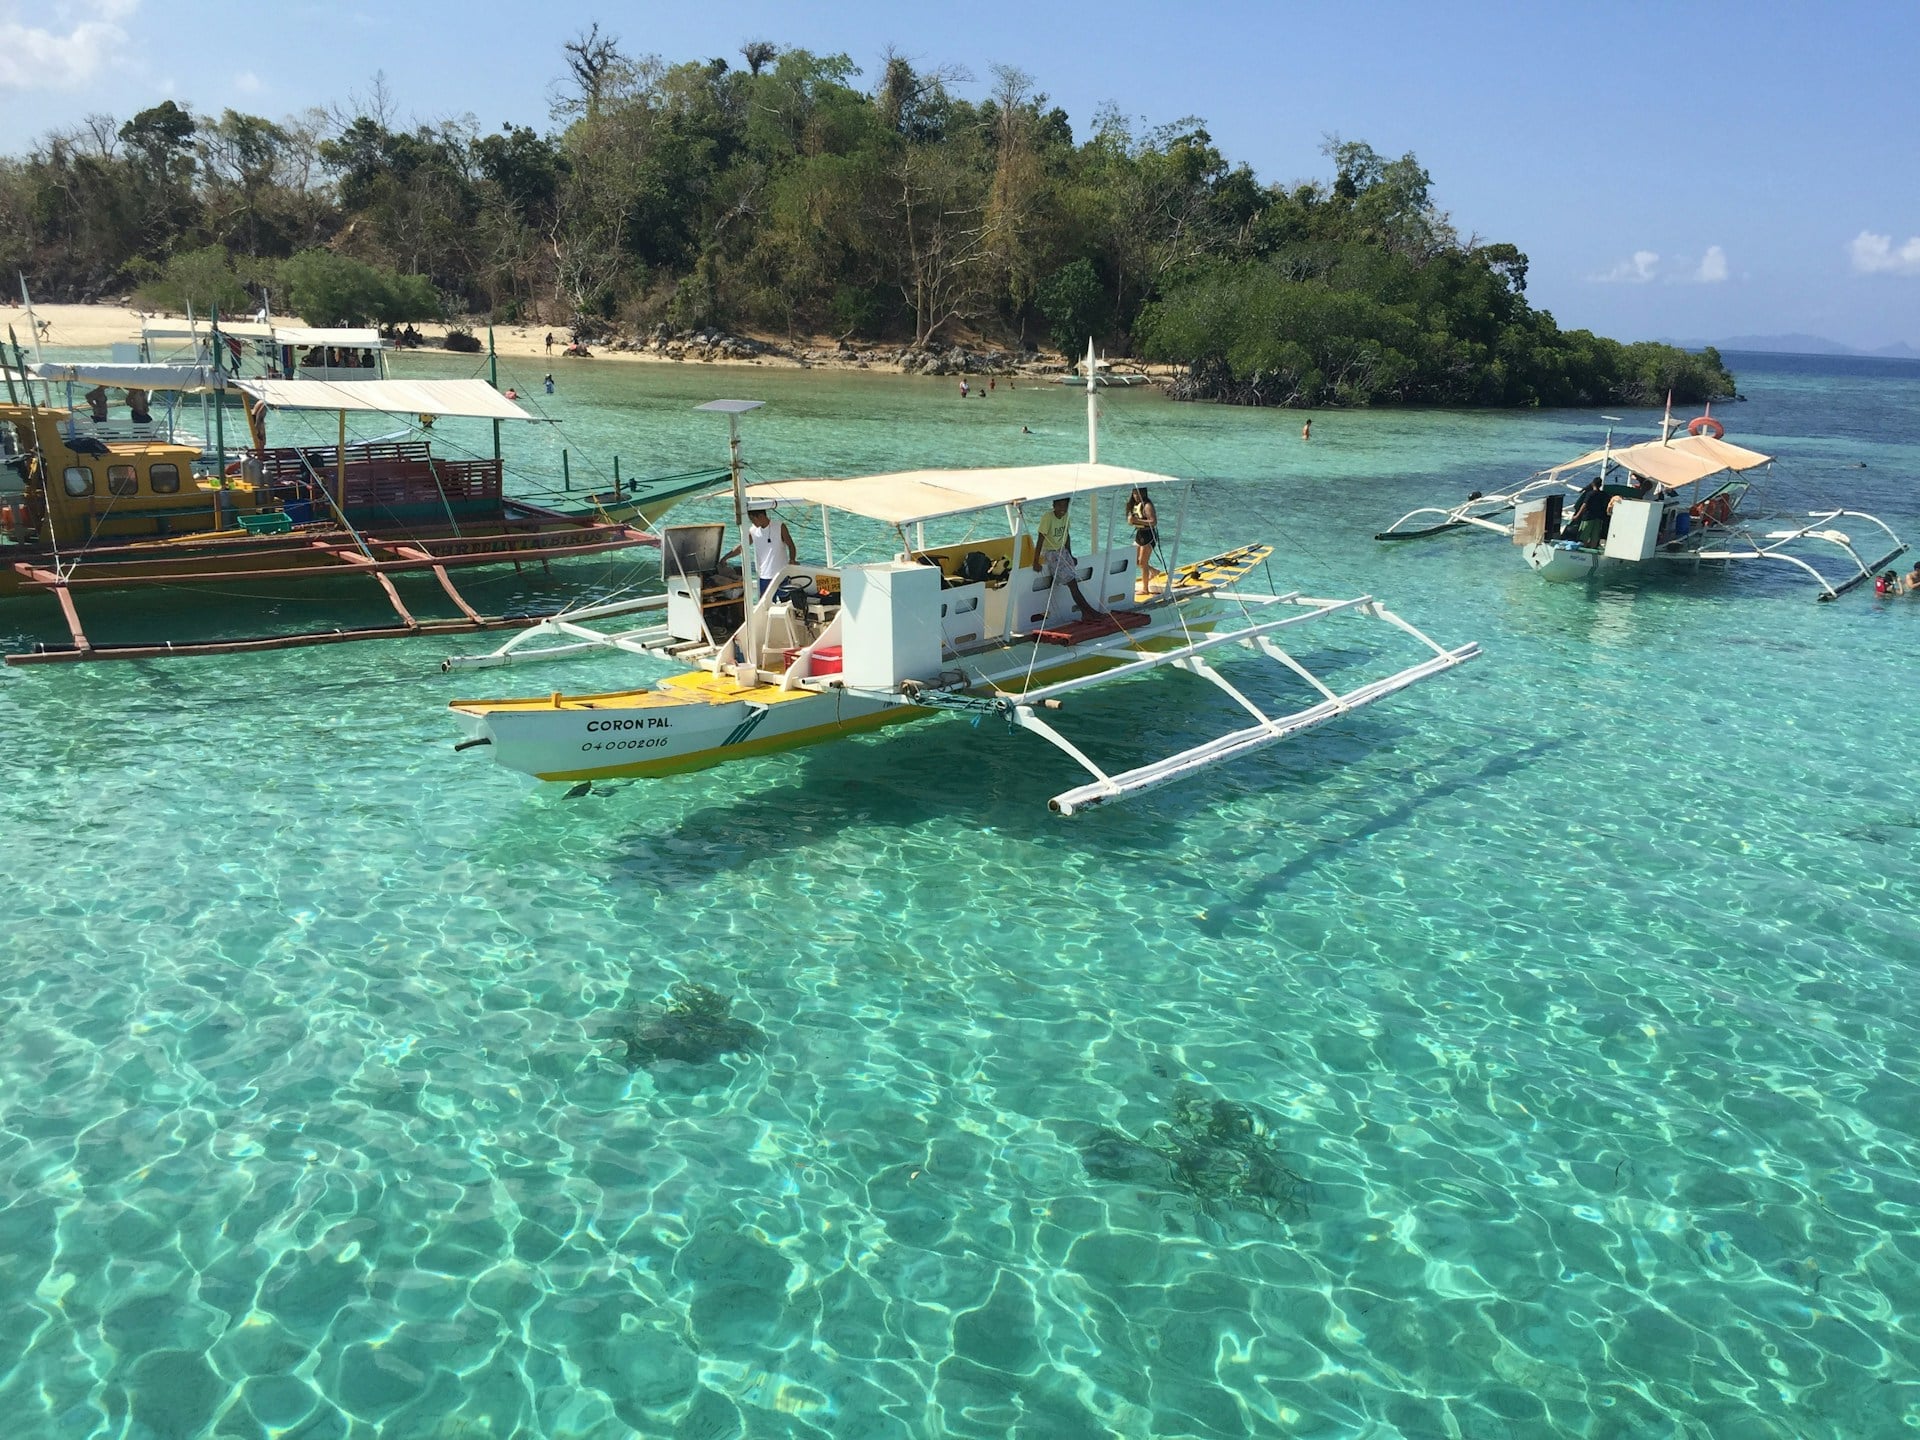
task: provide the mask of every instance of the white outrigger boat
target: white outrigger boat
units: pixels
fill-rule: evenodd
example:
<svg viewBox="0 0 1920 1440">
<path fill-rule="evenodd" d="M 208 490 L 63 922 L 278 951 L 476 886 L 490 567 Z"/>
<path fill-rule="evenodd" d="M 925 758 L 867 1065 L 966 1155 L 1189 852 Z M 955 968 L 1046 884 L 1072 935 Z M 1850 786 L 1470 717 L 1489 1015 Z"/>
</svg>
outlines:
<svg viewBox="0 0 1920 1440">
<path fill-rule="evenodd" d="M 1549 581 L 1578 581 L 1631 566 L 1775 561 L 1796 567 L 1815 580 L 1820 600 L 1831 600 L 1878 574 L 1908 548 L 1883 521 L 1865 512 L 1843 509 L 1808 512 L 1775 529 L 1755 529 L 1783 517 L 1746 515 L 1752 472 L 1769 470 L 1774 457 L 1725 441 L 1723 426 L 1709 414 L 1694 419 L 1681 436 L 1672 421 L 1662 422 L 1663 438 L 1615 449 L 1609 432 L 1606 446 L 1536 474 L 1510 493 L 1475 495 L 1455 507 L 1422 507 L 1406 514 L 1374 538 L 1385 541 L 1411 540 L 1472 527 L 1510 539 L 1532 569 Z M 1844 519 L 1880 531 L 1890 548 L 1872 562 L 1862 559 L 1850 534 L 1834 527 Z M 1795 550 L 1812 542 L 1843 555 L 1851 571 L 1832 579 Z"/>
<path fill-rule="evenodd" d="M 689 667 L 642 689 L 451 702 L 466 748 L 484 745 L 501 765 L 554 782 L 671 775 L 946 712 L 995 717 L 1047 740 L 1089 772 L 1091 781 L 1053 796 L 1049 807 L 1062 815 L 1153 788 L 1324 724 L 1479 655 L 1476 643 L 1446 649 L 1368 595 L 1344 599 L 1246 592 L 1236 585 L 1272 551 L 1256 544 L 1183 566 L 1178 559 L 1188 500 L 1181 499 L 1165 576 L 1137 590 L 1134 547 L 1121 499 L 1136 485 L 1191 492 L 1191 483 L 1098 461 L 1095 387 L 1089 387 L 1089 457 L 1086 463 L 905 473 L 754 485 L 750 497 L 740 481 L 738 416 L 760 402 L 719 400 L 697 408 L 729 414 L 736 514 L 743 531 L 748 509 L 819 505 L 828 553 L 822 563 L 787 564 L 735 624 L 742 584 L 717 575 L 722 525 L 669 527 L 662 539 L 667 595 L 548 620 L 489 654 L 448 660 L 447 667 L 497 665 L 607 648 L 680 658 Z M 1250 715 L 1251 724 L 1134 768 L 1109 773 L 1047 720 L 1074 691 L 1170 666 L 1209 680 Z M 1378 621 L 1422 647 L 1422 659 L 1339 691 L 1281 646 L 1289 631 L 1340 615 Z M 1031 524 L 1059 496 L 1090 498 L 1093 543 L 1073 574 L 1095 613 L 1076 620 L 1067 578 L 1035 570 Z M 1211 663 L 1234 652 L 1258 652 L 1299 678 L 1312 692 L 1301 709 L 1271 716 Z M 878 563 L 835 563 L 829 524 L 832 515 L 861 517 L 897 528 L 904 548 Z M 996 537 L 927 545 L 928 524 L 988 516 L 1001 528 Z M 608 634 L 584 622 L 647 608 L 666 610 L 665 625 Z"/>
</svg>

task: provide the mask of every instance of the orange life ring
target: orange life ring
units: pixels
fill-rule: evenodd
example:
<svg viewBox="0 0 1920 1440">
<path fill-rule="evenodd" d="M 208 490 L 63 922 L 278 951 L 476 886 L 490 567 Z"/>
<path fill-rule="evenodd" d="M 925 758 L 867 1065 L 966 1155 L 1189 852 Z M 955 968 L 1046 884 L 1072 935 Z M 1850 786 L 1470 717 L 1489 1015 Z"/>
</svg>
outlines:
<svg viewBox="0 0 1920 1440">
<path fill-rule="evenodd" d="M 1688 434 L 1696 436 L 1706 434 L 1717 440 L 1725 437 L 1725 427 L 1721 422 L 1710 415 L 1703 414 L 1688 423 Z"/>
<path fill-rule="evenodd" d="M 1733 508 L 1731 497 L 1724 493 L 1718 493 L 1701 502 L 1696 503 L 1690 507 L 1689 513 L 1694 519 L 1714 524 L 1724 525 L 1731 519 Z"/>
</svg>

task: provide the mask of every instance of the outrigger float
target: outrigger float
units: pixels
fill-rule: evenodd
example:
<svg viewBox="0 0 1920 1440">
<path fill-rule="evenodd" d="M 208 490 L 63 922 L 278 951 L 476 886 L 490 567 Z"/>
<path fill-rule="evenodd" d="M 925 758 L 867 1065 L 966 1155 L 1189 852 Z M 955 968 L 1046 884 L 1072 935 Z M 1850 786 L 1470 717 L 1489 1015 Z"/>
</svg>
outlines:
<svg viewBox="0 0 1920 1440">
<path fill-rule="evenodd" d="M 1320 726 L 1478 656 L 1477 644 L 1443 647 L 1369 595 L 1340 599 L 1249 592 L 1239 585 L 1272 551 L 1260 543 L 1184 565 L 1178 561 L 1192 483 L 1098 461 L 1096 385 L 1088 394 L 1089 450 L 1087 463 L 905 473 L 754 485 L 750 497 L 740 479 L 738 417 L 759 401 L 714 401 L 698 408 L 729 415 L 734 501 L 744 556 L 753 554 L 743 519 L 749 509 L 818 505 L 828 552 L 821 563 L 785 564 L 743 615 L 741 581 L 719 573 L 723 525 L 672 527 L 662 535 L 668 593 L 651 601 L 579 612 L 517 635 L 491 654 L 450 659 L 447 668 L 492 666 L 606 649 L 677 658 L 689 667 L 643 689 L 451 702 L 463 749 L 485 746 L 497 763 L 551 782 L 667 776 L 944 713 L 994 718 L 1046 740 L 1087 771 L 1091 780 L 1052 797 L 1049 808 L 1063 815 L 1151 789 Z M 1135 768 L 1107 771 L 1055 727 L 1052 717 L 1075 692 L 1171 666 L 1207 680 L 1246 712 L 1252 723 Z M 1295 631 L 1338 616 L 1378 621 L 1425 652 L 1420 660 L 1342 691 L 1323 681 L 1283 645 Z M 1089 497 L 1092 544 L 1070 571 L 1095 613 L 1076 619 L 1065 565 L 1036 569 L 1030 523 L 1057 498 Z M 1132 534 L 1124 526 L 1122 497 L 1140 485 L 1182 495 L 1164 575 L 1137 589 Z M 1215 668 L 1215 661 L 1248 652 L 1261 654 L 1308 686 L 1308 704 L 1273 716 Z M 835 563 L 831 517 L 858 517 L 897 529 L 903 549 L 878 563 Z M 995 537 L 926 545 L 927 525 L 986 518 L 1005 527 Z M 608 634 L 588 623 L 649 607 L 665 609 L 665 624 Z"/>
<path fill-rule="evenodd" d="M 1815 581 L 1818 600 L 1831 601 L 1881 572 L 1908 548 L 1882 520 L 1864 512 L 1840 508 L 1809 512 L 1781 525 L 1781 515 L 1748 516 L 1746 510 L 1755 471 L 1770 472 L 1773 456 L 1725 441 L 1721 423 L 1708 414 L 1691 421 L 1684 435 L 1670 419 L 1662 423 L 1662 438 L 1615 449 L 1610 431 L 1604 446 L 1534 475 L 1511 492 L 1474 496 L 1454 507 L 1423 507 L 1410 512 L 1374 537 L 1382 541 L 1413 540 L 1471 528 L 1508 538 L 1533 570 L 1549 581 L 1578 581 L 1640 565 L 1687 565 L 1768 561 L 1794 566 Z M 1879 533 L 1890 548 L 1873 560 L 1862 559 L 1852 534 L 1835 526 L 1845 520 Z M 1795 549 L 1826 546 L 1818 554 L 1844 556 L 1848 570 L 1832 578 Z"/>
<path fill-rule="evenodd" d="M 709 490 L 723 472 L 716 469 L 675 476 L 567 511 L 505 494 L 497 425 L 536 419 L 482 380 L 307 379 L 235 378 L 223 372 L 222 346 L 214 344 L 212 367 L 158 363 L 19 366 L 7 372 L 7 403 L 0 404 L 0 462 L 20 477 L 20 491 L 0 497 L 0 597 L 43 593 L 57 601 L 72 640 L 5 657 L 13 665 L 240 652 L 531 625 L 543 616 L 483 615 L 460 593 L 451 575 L 457 570 L 604 555 L 659 543 L 646 527 L 680 499 Z M 248 583 L 250 588 L 275 588 L 343 574 L 368 576 L 394 611 L 391 622 L 230 639 L 96 645 L 83 628 L 76 597 L 94 591 Z M 158 421 L 149 413 L 125 431 L 77 406 L 50 404 L 55 389 L 86 385 L 119 386 L 139 396 L 211 394 L 215 445 L 172 430 L 172 403 Z M 425 439 L 347 441 L 348 413 L 469 417 L 495 422 L 495 456 L 454 460 L 435 455 Z M 337 442 L 330 446 L 268 447 L 267 417 L 282 410 L 337 413 Z M 457 612 L 454 618 L 417 618 L 403 600 L 392 579 L 409 573 L 431 577 Z M 227 448 L 222 397 L 241 399 L 248 443 Z"/>
</svg>

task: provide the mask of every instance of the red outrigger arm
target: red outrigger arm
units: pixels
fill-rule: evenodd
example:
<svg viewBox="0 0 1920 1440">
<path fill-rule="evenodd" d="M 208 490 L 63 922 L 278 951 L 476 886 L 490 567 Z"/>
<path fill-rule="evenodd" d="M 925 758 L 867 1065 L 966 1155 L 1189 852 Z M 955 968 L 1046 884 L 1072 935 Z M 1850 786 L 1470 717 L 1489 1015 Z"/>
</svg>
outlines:
<svg viewBox="0 0 1920 1440">
<path fill-rule="evenodd" d="M 58 572 L 23 561 L 13 567 L 29 586 L 54 592 L 72 637 L 71 646 L 47 646 L 4 657 L 12 665 L 240 653 L 367 640 L 527 627 L 549 615 L 490 616 L 480 613 L 460 594 L 447 569 L 585 556 L 657 542 L 656 537 L 625 525 L 586 526 L 571 531 L 412 540 L 406 544 L 367 537 L 358 545 L 317 538 L 267 553 L 310 557 L 308 563 L 263 569 L 178 570 L 179 558 L 95 561 L 115 573 L 93 576 Z M 71 592 L 77 587 L 124 588 L 143 585 L 298 580 L 338 575 L 345 571 L 369 574 L 376 580 L 401 623 L 211 641 L 95 645 L 84 633 Z M 429 571 L 461 613 L 462 619 L 420 621 L 406 608 L 389 574 Z"/>
</svg>

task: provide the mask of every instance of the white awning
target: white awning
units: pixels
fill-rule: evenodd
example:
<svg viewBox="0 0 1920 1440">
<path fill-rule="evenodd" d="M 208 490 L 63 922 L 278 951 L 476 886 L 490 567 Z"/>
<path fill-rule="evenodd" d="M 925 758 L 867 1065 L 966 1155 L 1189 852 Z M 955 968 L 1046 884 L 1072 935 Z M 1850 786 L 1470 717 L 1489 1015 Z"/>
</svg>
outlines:
<svg viewBox="0 0 1920 1440">
<path fill-rule="evenodd" d="M 195 320 L 190 327 L 183 323 L 175 325 L 143 325 L 142 334 L 149 339 L 205 339 L 210 337 L 213 327 L 208 321 Z M 222 320 L 217 328 L 222 339 L 258 340 L 270 340 L 274 332 L 270 325 L 252 321 L 233 322 Z"/>
<path fill-rule="evenodd" d="M 530 421 L 534 418 L 479 379 L 423 380 L 285 380 L 242 378 L 229 383 L 275 410 L 376 412 Z"/>
<path fill-rule="evenodd" d="M 384 343 L 377 330 L 360 328 L 327 328 L 275 327 L 272 333 L 275 343 L 283 345 L 370 349 L 384 349 Z"/>
<path fill-rule="evenodd" d="M 1174 477 L 1104 464 L 1081 463 L 959 470 L 929 470 L 842 479 L 806 479 L 751 486 L 748 500 L 812 504 L 896 525 L 913 523 L 1013 504 L 1029 504 L 1101 489 L 1179 485 Z"/>
<path fill-rule="evenodd" d="M 1773 457 L 1707 435 L 1681 435 L 1666 441 L 1650 441 L 1620 448 L 1595 450 L 1545 472 L 1551 479 L 1583 467 L 1599 465 L 1605 458 L 1632 473 L 1646 477 L 1665 489 L 1675 489 L 1725 471 L 1740 472 L 1771 463 Z"/>
<path fill-rule="evenodd" d="M 203 366 L 154 363 L 81 362 L 73 364 L 39 364 L 37 378 L 56 384 L 73 383 L 176 392 L 199 392 L 217 389 L 213 371 Z"/>
</svg>

